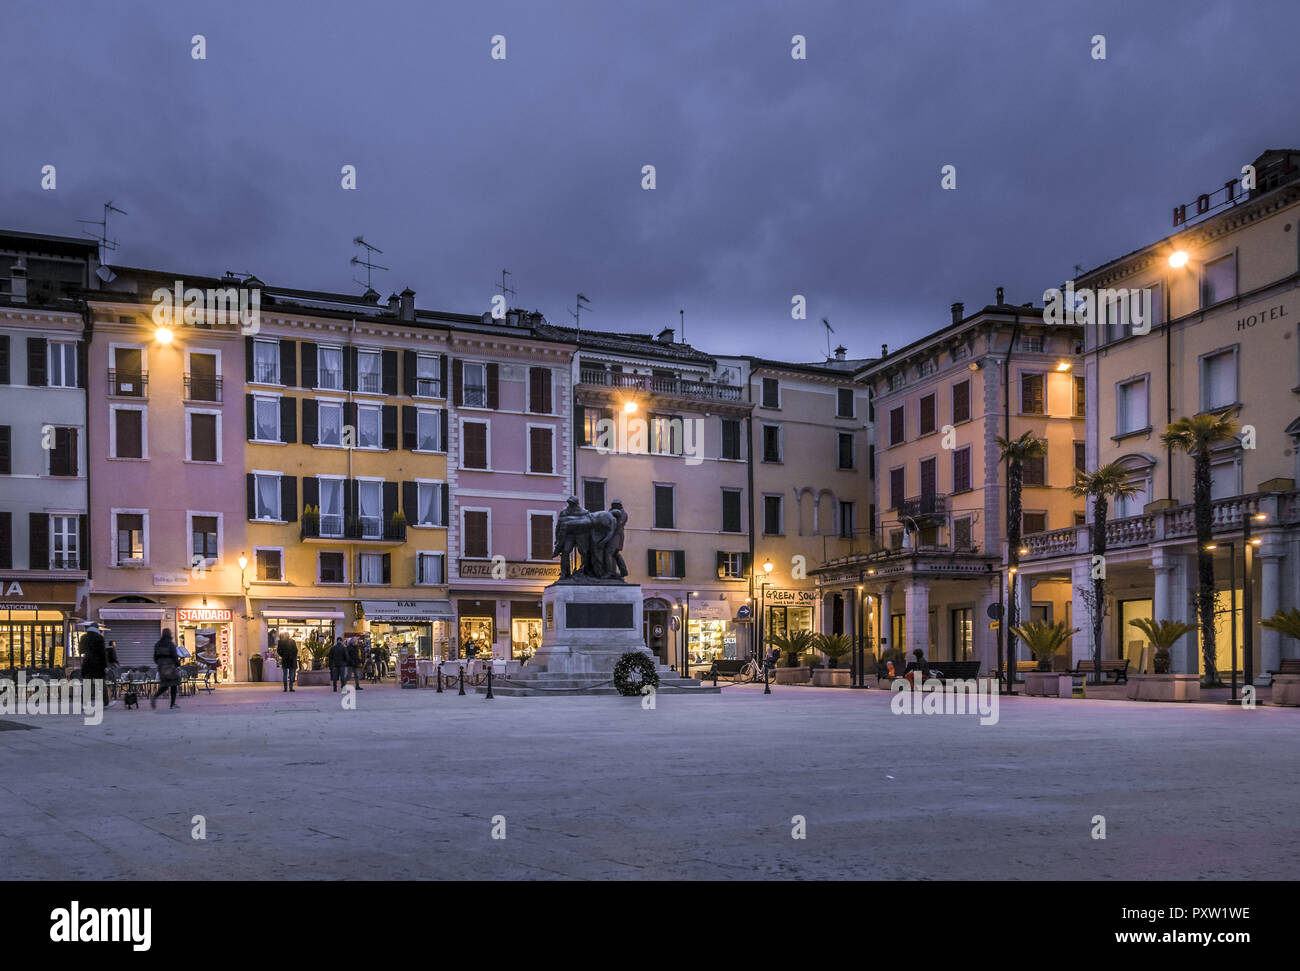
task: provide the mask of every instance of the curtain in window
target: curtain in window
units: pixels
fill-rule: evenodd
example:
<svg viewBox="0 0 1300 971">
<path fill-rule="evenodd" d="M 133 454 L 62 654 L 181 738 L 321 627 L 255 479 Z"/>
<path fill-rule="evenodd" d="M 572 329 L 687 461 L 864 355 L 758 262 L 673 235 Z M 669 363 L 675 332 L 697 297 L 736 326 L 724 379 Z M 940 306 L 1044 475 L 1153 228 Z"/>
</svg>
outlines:
<svg viewBox="0 0 1300 971">
<path fill-rule="evenodd" d="M 438 490 L 436 486 L 429 484 L 419 484 L 419 505 L 418 514 L 420 524 L 433 524 L 437 522 L 440 510 L 438 501 Z"/>
<path fill-rule="evenodd" d="M 257 476 L 257 517 L 270 519 L 279 518 L 280 481 L 278 477 L 268 476 Z"/>
</svg>

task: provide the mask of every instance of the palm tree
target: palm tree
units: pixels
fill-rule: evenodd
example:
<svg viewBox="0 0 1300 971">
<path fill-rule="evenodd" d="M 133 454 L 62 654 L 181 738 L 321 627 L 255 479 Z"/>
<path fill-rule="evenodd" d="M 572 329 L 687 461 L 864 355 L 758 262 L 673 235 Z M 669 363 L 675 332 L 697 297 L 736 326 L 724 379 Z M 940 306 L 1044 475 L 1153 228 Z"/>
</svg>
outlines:
<svg viewBox="0 0 1300 971">
<path fill-rule="evenodd" d="M 817 649 L 828 658 L 829 667 L 833 668 L 837 666 L 840 658 L 846 654 L 850 653 L 853 647 L 853 640 L 845 634 L 819 634 L 816 643 Z"/>
<path fill-rule="evenodd" d="M 781 652 L 787 654 L 787 667 L 796 667 L 798 663 L 798 658 L 815 646 L 817 636 L 813 631 L 804 629 L 790 632 L 786 634 L 771 634 L 769 639 Z"/>
<path fill-rule="evenodd" d="M 1211 495 L 1211 448 L 1217 443 L 1229 440 L 1239 432 L 1235 409 L 1221 414 L 1205 413 L 1179 419 L 1168 425 L 1160 440 L 1167 446 L 1188 453 L 1194 460 L 1193 498 L 1197 546 L 1198 584 L 1195 600 L 1201 628 L 1203 665 L 1206 684 L 1217 684 L 1219 679 L 1215 657 L 1215 583 L 1213 555 L 1206 547 L 1212 542 L 1213 514 Z"/>
<path fill-rule="evenodd" d="M 998 435 L 996 440 L 1001 452 L 1001 459 L 1008 462 L 1007 522 L 1008 554 L 1010 566 L 1018 565 L 1021 540 L 1022 514 L 1023 464 L 1026 459 L 1042 458 L 1046 453 L 1045 443 L 1035 437 L 1032 431 L 1027 431 L 1013 441 Z M 1007 626 L 1010 630 L 1016 626 L 1018 619 L 1014 583 L 1007 611 Z M 1014 678 L 1013 665 L 1008 657 L 1009 686 Z M 1008 644 L 1008 651 L 1010 655 L 1012 645 Z"/>
<path fill-rule="evenodd" d="M 1129 621 L 1129 625 L 1140 630 L 1157 650 L 1153 661 L 1154 673 L 1170 673 L 1171 667 L 1170 650 L 1175 642 L 1186 634 L 1195 630 L 1195 625 L 1170 620 L 1156 621 L 1146 618 L 1140 618 Z"/>
<path fill-rule="evenodd" d="M 1112 462 L 1091 473 L 1076 469 L 1076 482 L 1070 489 L 1071 494 L 1077 497 L 1091 496 L 1093 500 L 1092 550 L 1094 557 L 1104 557 L 1107 549 L 1107 526 L 1109 502 L 1115 498 L 1127 498 L 1140 491 L 1129 481 L 1127 472 L 1119 462 Z M 1102 633 L 1104 625 L 1103 611 L 1105 578 L 1103 569 L 1093 580 L 1096 607 L 1092 619 L 1092 640 L 1095 680 L 1099 681 L 1101 676 Z"/>
<path fill-rule="evenodd" d="M 1078 632 L 1078 628 L 1068 628 L 1064 620 L 1050 624 L 1044 621 L 1034 621 L 1011 629 L 1012 633 L 1026 644 L 1038 663 L 1039 671 L 1050 671 L 1050 662 L 1053 655 L 1073 634 Z"/>
</svg>

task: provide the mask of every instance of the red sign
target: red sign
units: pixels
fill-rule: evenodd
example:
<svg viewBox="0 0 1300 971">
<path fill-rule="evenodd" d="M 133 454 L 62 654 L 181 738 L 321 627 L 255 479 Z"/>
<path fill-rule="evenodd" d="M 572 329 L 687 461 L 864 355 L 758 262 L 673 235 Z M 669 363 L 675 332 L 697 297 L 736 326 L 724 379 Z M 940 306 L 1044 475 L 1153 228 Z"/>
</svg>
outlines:
<svg viewBox="0 0 1300 971">
<path fill-rule="evenodd" d="M 178 608 L 177 613 L 178 623 L 229 623 L 233 617 L 231 609 L 215 608 Z"/>
<path fill-rule="evenodd" d="M 401 661 L 400 670 L 400 687 L 405 688 L 419 688 L 418 666 L 415 656 L 408 656 Z"/>
</svg>

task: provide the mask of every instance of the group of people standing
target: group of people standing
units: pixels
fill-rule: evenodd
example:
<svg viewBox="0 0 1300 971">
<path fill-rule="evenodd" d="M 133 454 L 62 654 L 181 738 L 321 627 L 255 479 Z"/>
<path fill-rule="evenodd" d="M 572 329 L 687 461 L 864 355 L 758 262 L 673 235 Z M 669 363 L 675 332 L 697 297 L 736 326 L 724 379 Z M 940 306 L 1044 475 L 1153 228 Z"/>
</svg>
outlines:
<svg viewBox="0 0 1300 971">
<path fill-rule="evenodd" d="M 115 671 L 119 663 L 115 641 L 110 641 L 106 644 L 99 624 L 90 624 L 79 640 L 78 645 L 81 660 L 81 674 L 83 679 L 96 679 L 101 681 L 104 707 L 113 707 L 117 702 L 108 700 L 107 681 L 110 671 Z M 157 689 L 150 699 L 151 707 L 156 708 L 158 700 L 166 690 L 170 692 L 170 709 L 178 709 L 177 699 L 178 689 L 181 683 L 181 652 L 173 638 L 171 630 L 164 628 L 154 647 L 154 662 L 157 669 Z"/>
<path fill-rule="evenodd" d="M 362 639 L 356 636 L 338 637 L 329 650 L 328 661 L 333 689 L 336 693 L 341 685 L 345 688 L 350 678 L 357 690 L 362 690 L 361 679 L 364 647 Z M 277 643 L 277 654 L 281 667 L 284 692 L 295 692 L 299 662 L 299 646 L 291 637 L 281 635 Z M 377 674 L 381 677 L 387 673 L 387 651 L 376 648 L 370 652 L 375 661 Z"/>
</svg>

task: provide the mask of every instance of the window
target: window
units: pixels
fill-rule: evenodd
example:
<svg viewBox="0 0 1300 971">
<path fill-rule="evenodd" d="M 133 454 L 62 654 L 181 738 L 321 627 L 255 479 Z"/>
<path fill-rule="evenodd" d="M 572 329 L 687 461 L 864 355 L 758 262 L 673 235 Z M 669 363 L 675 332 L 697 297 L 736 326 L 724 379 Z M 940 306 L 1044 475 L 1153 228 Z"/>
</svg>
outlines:
<svg viewBox="0 0 1300 971">
<path fill-rule="evenodd" d="M 485 364 L 465 362 L 462 367 L 463 397 L 463 406 L 468 407 L 475 407 L 482 408 L 487 407 L 487 369 Z"/>
<path fill-rule="evenodd" d="M 254 355 L 253 378 L 254 382 L 265 384 L 280 384 L 280 349 L 278 340 L 254 340 Z"/>
<path fill-rule="evenodd" d="M 464 555 L 469 558 L 486 559 L 489 555 L 489 529 L 488 512 L 484 510 L 463 510 L 463 547 Z"/>
<path fill-rule="evenodd" d="M 78 553 L 79 545 L 79 530 L 80 517 L 76 515 L 51 515 L 49 519 L 50 527 L 50 569 L 78 569 L 80 565 Z M 31 564 L 33 569 L 40 568 L 35 564 Z"/>
<path fill-rule="evenodd" d="M 109 395 L 118 396 L 144 397 L 146 392 L 146 374 L 143 362 L 143 350 L 137 347 L 111 347 L 111 366 L 108 391 Z M 51 367 L 55 367 L 52 354 Z"/>
<path fill-rule="evenodd" d="M 530 367 L 528 374 L 528 410 L 535 414 L 550 414 L 553 410 L 552 373 L 549 368 L 539 367 Z"/>
<path fill-rule="evenodd" d="M 379 350 L 359 349 L 356 354 L 357 364 L 357 392 L 376 394 L 382 392 L 382 355 Z"/>
<path fill-rule="evenodd" d="M 213 566 L 219 558 L 219 521 L 217 516 L 191 515 L 190 519 L 191 539 L 191 566 Z"/>
<path fill-rule="evenodd" d="M 364 585 L 380 585 L 387 584 L 389 580 L 385 566 L 388 561 L 388 554 L 376 553 L 359 553 L 358 558 L 357 583 Z"/>
<path fill-rule="evenodd" d="M 781 427 L 777 425 L 762 425 L 763 444 L 763 462 L 780 463 L 782 459 L 781 438 Z"/>
<path fill-rule="evenodd" d="M 655 454 L 664 454 L 681 455 L 683 451 L 682 423 L 680 418 L 672 416 L 650 414 L 650 451 Z"/>
<path fill-rule="evenodd" d="M 839 534 L 840 538 L 850 539 L 854 537 L 856 529 L 856 507 L 854 502 L 848 501 L 840 501 L 840 529 Z"/>
<path fill-rule="evenodd" d="M 764 496 L 764 535 L 783 535 L 782 496 Z"/>
<path fill-rule="evenodd" d="M 1019 350 L 1024 352 L 1035 353 L 1041 353 L 1044 349 L 1044 338 L 1040 335 L 1036 336 L 1022 335 L 1018 338 Z"/>
<path fill-rule="evenodd" d="M 1235 347 L 1204 356 L 1200 359 L 1201 411 L 1206 412 L 1228 407 L 1237 403 L 1237 365 Z"/>
<path fill-rule="evenodd" d="M 438 552 L 418 552 L 417 557 L 417 584 L 440 585 L 445 584 L 445 554 Z"/>
<path fill-rule="evenodd" d="M 342 390 L 344 385 L 343 353 L 341 347 L 317 346 L 317 373 L 316 388 L 326 390 Z"/>
<path fill-rule="evenodd" d="M 329 446 L 341 446 L 344 409 L 344 403 L 340 401 L 317 401 L 317 444 Z"/>
<path fill-rule="evenodd" d="M 674 486 L 670 484 L 654 484 L 654 529 L 675 529 Z"/>
<path fill-rule="evenodd" d="M 1043 512 L 1024 512 L 1022 515 L 1022 535 L 1028 535 L 1047 531 L 1047 514 Z"/>
<path fill-rule="evenodd" d="M 1144 476 L 1129 480 L 1129 484 L 1137 490 L 1133 496 L 1117 496 L 1114 501 L 1114 518 L 1125 518 L 1141 515 L 1145 506 L 1149 501 L 1149 480 Z"/>
<path fill-rule="evenodd" d="M 346 582 L 345 573 L 345 554 L 337 551 L 323 551 L 318 554 L 318 582 L 325 584 L 341 584 Z"/>
<path fill-rule="evenodd" d="M 416 360 L 416 380 L 415 395 L 439 398 L 443 396 L 441 374 L 441 362 L 438 355 L 425 353 L 418 353 Z"/>
<path fill-rule="evenodd" d="M 924 435 L 932 433 L 936 430 L 936 398 L 934 394 L 929 394 L 921 397 L 919 405 L 919 434 Z"/>
<path fill-rule="evenodd" d="M 186 399 L 195 401 L 218 402 L 222 400 L 221 389 L 221 377 L 219 373 L 219 358 L 216 353 L 191 351 L 188 357 L 188 365 L 189 371 L 185 377 L 186 383 Z"/>
<path fill-rule="evenodd" d="M 952 541 L 954 549 L 971 549 L 973 545 L 972 520 L 969 516 L 954 520 Z"/>
<path fill-rule="evenodd" d="M 601 421 L 613 421 L 612 412 L 607 409 L 595 408 L 588 406 L 583 408 L 582 445 L 609 448 L 613 443 L 609 440 L 610 436 L 608 432 L 602 437 Z M 603 426 L 608 429 L 609 425 Z"/>
<path fill-rule="evenodd" d="M 462 425 L 463 448 L 462 453 L 462 467 L 469 469 L 489 469 L 488 454 L 488 422 L 466 421 Z"/>
<path fill-rule="evenodd" d="M 334 477 L 318 477 L 319 511 L 320 515 L 319 534 L 323 537 L 339 537 L 343 536 L 344 506 L 343 498 L 344 486 L 344 479 Z"/>
<path fill-rule="evenodd" d="M 1025 486 L 1046 486 L 1046 452 L 1043 456 L 1025 459 L 1022 464 L 1022 481 Z"/>
<path fill-rule="evenodd" d="M 919 376 L 924 377 L 935 373 L 937 369 L 937 361 L 933 358 L 926 358 L 920 362 L 918 368 Z"/>
<path fill-rule="evenodd" d="M 1086 414 L 1086 381 L 1085 377 L 1076 375 L 1073 380 L 1074 384 L 1074 416 L 1083 418 Z"/>
<path fill-rule="evenodd" d="M 971 416 L 970 399 L 970 380 L 964 380 L 953 385 L 952 390 L 952 418 L 953 424 L 958 424 L 969 420 Z"/>
<path fill-rule="evenodd" d="M 590 511 L 597 511 L 604 510 L 606 505 L 606 484 L 604 480 L 592 479 L 583 479 L 583 506 Z"/>
<path fill-rule="evenodd" d="M 889 501 L 891 510 L 901 508 L 905 498 L 904 494 L 905 484 L 905 470 L 902 466 L 890 471 Z"/>
<path fill-rule="evenodd" d="M 921 460 L 919 467 L 920 493 L 924 497 L 937 495 L 937 460 L 932 457 Z M 933 508 L 929 506 L 925 506 L 927 511 Z"/>
<path fill-rule="evenodd" d="M 145 518 L 143 513 L 117 513 L 115 527 L 116 539 L 116 565 L 124 565 L 144 562 L 144 538 Z"/>
<path fill-rule="evenodd" d="M 667 550 L 651 550 L 654 564 L 654 575 L 658 577 L 676 577 L 675 566 L 676 560 L 675 551 Z"/>
<path fill-rule="evenodd" d="M 220 415 L 214 412 L 186 411 L 189 423 L 188 434 L 188 459 L 197 462 L 220 462 Z"/>
<path fill-rule="evenodd" d="M 415 525 L 426 526 L 442 526 L 442 492 L 445 487 L 442 483 L 422 482 L 415 483 L 416 495 Z"/>
<path fill-rule="evenodd" d="M 530 546 L 529 558 L 535 560 L 549 560 L 554 547 L 554 519 L 550 513 L 529 513 L 529 528 Z"/>
<path fill-rule="evenodd" d="M 48 344 L 47 387 L 74 388 L 78 386 L 77 358 L 77 345 L 72 342 L 50 341 Z"/>
<path fill-rule="evenodd" d="M 899 406 L 890 410 L 890 444 L 891 446 L 903 443 L 905 439 L 905 415 L 903 406 Z"/>
<path fill-rule="evenodd" d="M 76 477 L 78 473 L 78 432 L 76 428 L 66 427 L 55 427 L 52 446 L 49 450 L 49 476 Z"/>
<path fill-rule="evenodd" d="M 145 438 L 144 431 L 145 412 L 143 408 L 111 406 L 112 423 L 111 430 L 110 455 L 114 458 L 133 458 L 137 459 L 146 457 L 144 449 Z"/>
<path fill-rule="evenodd" d="M 741 490 L 731 489 L 722 489 L 722 532 L 728 532 L 737 533 L 742 532 Z"/>
<path fill-rule="evenodd" d="M 277 521 L 281 520 L 281 476 L 277 474 L 259 473 L 254 473 L 255 519 L 260 520 Z"/>
<path fill-rule="evenodd" d="M 1149 425 L 1148 408 L 1147 379 L 1143 377 L 1135 380 L 1120 384 L 1117 389 L 1117 436 L 1144 430 Z"/>
<path fill-rule="evenodd" d="M 741 445 L 741 421 L 734 419 L 722 419 L 721 452 L 721 459 L 739 460 L 742 458 Z"/>
<path fill-rule="evenodd" d="M 745 554 L 721 551 L 717 553 L 718 575 L 720 579 L 743 579 L 745 575 Z"/>
<path fill-rule="evenodd" d="M 971 448 L 967 446 L 953 452 L 953 493 L 968 492 L 971 488 Z"/>
<path fill-rule="evenodd" d="M 257 581 L 266 582 L 280 582 L 284 581 L 283 564 L 283 550 L 276 548 L 254 548 L 255 576 Z"/>
<path fill-rule="evenodd" d="M 0 425 L 0 475 L 12 475 L 12 425 Z M 0 563 L 3 563 L 3 552 L 0 550 Z"/>
<path fill-rule="evenodd" d="M 364 538 L 380 538 L 383 534 L 384 519 L 383 498 L 383 481 L 373 479 L 363 479 L 356 482 L 361 533 Z"/>
<path fill-rule="evenodd" d="M 777 379 L 773 378 L 762 378 L 762 407 L 772 409 L 780 409 L 780 404 L 779 384 Z"/>
<path fill-rule="evenodd" d="M 544 427 L 530 426 L 528 430 L 528 468 L 530 473 L 537 474 L 551 474 L 554 470 L 553 443 L 553 429 L 549 426 Z"/>
<path fill-rule="evenodd" d="M 1021 414 L 1044 414 L 1044 378 L 1043 374 L 1021 373 Z"/>
<path fill-rule="evenodd" d="M 254 440 L 260 442 L 280 442 L 280 399 L 276 397 L 260 395 L 254 395 Z"/>
<path fill-rule="evenodd" d="M 380 406 L 374 405 L 358 405 L 356 409 L 357 419 L 357 445 L 361 448 L 380 448 L 382 440 L 382 410 Z"/>
<path fill-rule="evenodd" d="M 970 347 L 965 344 L 961 344 L 954 346 L 951 350 L 951 360 L 955 362 L 966 359 L 970 353 Z"/>
<path fill-rule="evenodd" d="M 843 418 L 853 418 L 855 414 L 854 390 L 850 388 L 841 388 L 837 390 L 837 402 L 836 417 Z"/>
<path fill-rule="evenodd" d="M 1080 526 L 1085 525 L 1087 520 L 1086 513 L 1077 511 L 1074 514 L 1074 526 Z"/>
<path fill-rule="evenodd" d="M 1074 468 L 1079 471 L 1087 472 L 1087 460 L 1086 443 L 1082 442 L 1074 442 Z"/>
<path fill-rule="evenodd" d="M 854 435 L 850 433 L 837 433 L 837 468 L 842 469 L 854 469 Z"/>
<path fill-rule="evenodd" d="M 889 390 L 893 391 L 902 388 L 906 381 L 906 374 L 901 370 L 890 375 L 888 383 Z"/>
<path fill-rule="evenodd" d="M 1233 497 L 1240 494 L 1239 481 L 1239 465 L 1236 458 L 1215 462 L 1211 463 L 1211 499 L 1216 500 Z"/>
<path fill-rule="evenodd" d="M 1236 296 L 1237 290 L 1236 254 L 1231 254 L 1209 262 L 1203 265 L 1201 284 L 1201 307 L 1208 307 Z"/>
</svg>

